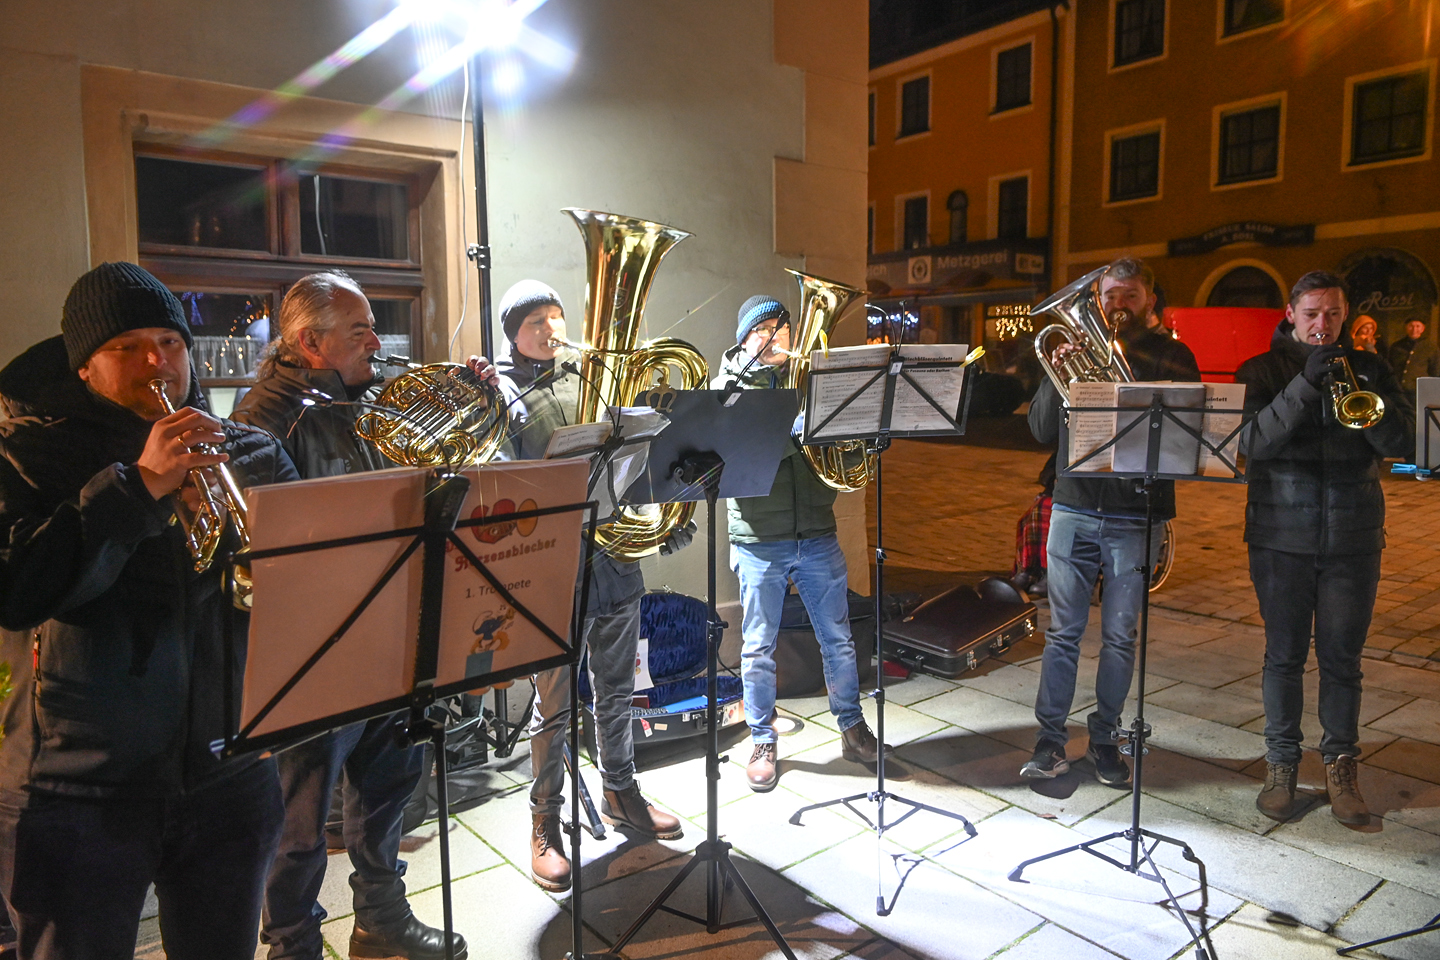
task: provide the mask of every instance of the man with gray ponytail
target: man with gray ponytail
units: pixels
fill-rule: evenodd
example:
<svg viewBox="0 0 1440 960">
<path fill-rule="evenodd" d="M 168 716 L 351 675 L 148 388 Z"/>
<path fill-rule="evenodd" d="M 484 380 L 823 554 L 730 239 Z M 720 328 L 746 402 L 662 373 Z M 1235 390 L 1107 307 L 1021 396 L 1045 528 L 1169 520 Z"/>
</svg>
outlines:
<svg viewBox="0 0 1440 960">
<path fill-rule="evenodd" d="M 415 918 L 405 896 L 405 862 L 398 857 L 404 808 L 422 774 L 422 747 L 401 745 L 394 714 L 351 724 L 277 755 L 286 816 L 279 852 L 268 876 L 262 935 L 271 959 L 320 960 L 324 953 L 321 925 L 327 914 L 317 901 L 326 868 L 325 827 L 336 783 L 344 771 L 345 844 L 353 867 L 355 922 L 349 949 L 350 958 L 407 958 L 411 960 L 438 960 L 445 955 L 443 932 Z M 278 315 L 279 336 L 263 354 L 256 386 L 243 397 L 232 418 L 264 429 L 278 437 L 304 479 L 394 467 L 376 448 L 353 433 L 359 408 L 344 402 L 361 400 L 378 382 L 372 360 L 380 345 L 369 304 L 358 284 L 342 271 L 326 271 L 301 278 L 287 292 Z M 342 403 L 307 407 L 301 401 L 314 390 Z M 464 938 L 454 933 L 454 958 L 462 960 L 469 954 Z"/>
</svg>

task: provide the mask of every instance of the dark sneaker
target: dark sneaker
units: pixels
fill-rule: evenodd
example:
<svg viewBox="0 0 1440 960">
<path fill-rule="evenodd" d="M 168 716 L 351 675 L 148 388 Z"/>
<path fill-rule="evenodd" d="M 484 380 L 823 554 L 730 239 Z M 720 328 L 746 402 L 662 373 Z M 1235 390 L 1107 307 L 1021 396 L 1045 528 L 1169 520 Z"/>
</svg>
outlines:
<svg viewBox="0 0 1440 960">
<path fill-rule="evenodd" d="M 1295 795 L 1298 771 L 1298 765 L 1267 762 L 1267 772 L 1264 785 L 1256 800 L 1257 809 L 1269 818 L 1281 822 L 1289 821 L 1296 811 Z"/>
<path fill-rule="evenodd" d="M 1087 750 L 1086 759 L 1092 763 L 1097 780 L 1104 785 L 1114 787 L 1126 787 L 1130 781 L 1130 769 L 1121 756 L 1117 744 L 1099 744 L 1092 742 Z"/>
<path fill-rule="evenodd" d="M 1050 743 L 1041 743 L 1036 749 L 1030 760 L 1021 767 L 1020 776 L 1029 779 L 1050 779 L 1065 774 L 1070 768 L 1063 748 Z"/>
<path fill-rule="evenodd" d="M 1358 787 L 1356 759 L 1352 756 L 1342 755 L 1326 766 L 1327 792 L 1330 798 L 1333 816 L 1342 823 L 1354 826 L 1366 826 L 1370 820 L 1370 814 Z"/>
</svg>

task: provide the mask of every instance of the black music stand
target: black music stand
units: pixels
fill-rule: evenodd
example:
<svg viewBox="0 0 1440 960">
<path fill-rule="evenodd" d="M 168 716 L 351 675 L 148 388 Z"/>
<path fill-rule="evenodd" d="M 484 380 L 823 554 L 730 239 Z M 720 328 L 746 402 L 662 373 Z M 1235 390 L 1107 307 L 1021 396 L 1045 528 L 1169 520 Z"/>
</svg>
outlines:
<svg viewBox="0 0 1440 960">
<path fill-rule="evenodd" d="M 579 645 L 566 640 L 516 598 L 457 534 L 458 529 L 489 526 L 557 514 L 585 511 L 594 516 L 596 504 L 585 502 L 458 520 L 471 482 L 465 476 L 437 468 L 426 476 L 423 525 L 278 548 L 238 552 L 229 560 L 231 568 L 261 560 L 388 540 L 408 542 L 345 619 L 243 727 L 238 726 L 233 695 L 236 642 L 228 616 L 224 636 L 226 655 L 224 706 L 227 731 L 239 729 L 211 746 L 222 757 L 268 749 L 279 749 L 351 723 L 409 708 L 405 736 L 413 743 L 431 742 L 436 766 L 443 921 L 446 960 L 453 960 L 453 915 L 449 842 L 445 718 L 431 710 L 438 699 L 522 676 L 540 669 L 570 664 L 573 681 Z M 421 592 L 413 676 L 409 694 L 257 735 L 254 731 L 314 667 L 332 650 L 418 550 L 422 557 Z M 447 549 L 457 550 L 508 605 L 564 652 L 557 655 L 437 686 Z M 585 588 L 572 615 L 571 634 L 575 634 L 589 599 Z M 593 535 L 586 535 L 581 562 L 588 564 L 593 548 Z M 572 713 L 571 733 L 577 736 L 578 722 Z M 233 577 L 224 580 L 228 601 Z"/>
<path fill-rule="evenodd" d="M 663 398 L 671 423 L 652 443 L 648 473 L 626 494 L 631 503 L 705 501 L 707 505 L 707 675 L 706 736 L 707 834 L 689 861 L 623 933 L 611 948 L 617 954 L 656 912 L 662 910 L 705 927 L 710 934 L 759 920 L 787 960 L 797 960 L 794 953 L 730 857 L 731 843 L 720 839 L 718 824 L 719 765 L 729 757 L 719 757 L 717 711 L 719 647 L 725 626 L 716 609 L 716 516 L 719 497 L 763 496 L 769 493 L 796 414 L 797 402 L 794 390 L 732 391 L 678 391 Z M 666 902 L 697 867 L 706 864 L 706 914 L 702 918 L 668 906 Z M 752 908 L 754 916 L 723 922 L 725 890 L 732 881 Z"/>
<path fill-rule="evenodd" d="M 978 833 L 965 816 L 900 796 L 886 789 L 883 603 L 885 551 L 883 545 L 883 455 L 895 437 L 959 436 L 965 434 L 973 379 L 963 373 L 954 404 L 939 402 L 915 376 L 928 371 L 961 371 L 984 351 L 976 351 L 964 359 L 933 360 L 905 356 L 903 345 L 892 345 L 881 363 L 811 370 L 807 399 L 805 443 L 863 441 L 866 454 L 876 457 L 875 474 L 877 531 L 875 557 L 874 617 L 876 670 L 875 687 L 868 695 L 876 701 L 878 754 L 874 790 L 803 806 L 791 816 L 789 823 L 800 826 L 805 812 L 842 804 L 876 832 L 877 858 L 884 833 L 922 810 L 959 821 L 970 839 Z M 893 430 L 897 396 L 902 382 L 927 409 L 925 413 L 938 424 L 927 428 Z M 846 389 L 842 400 L 831 409 L 819 398 L 825 395 L 830 378 L 860 381 L 854 389 Z M 877 869 L 876 914 L 889 916 L 904 884 L 904 877 L 887 903 Z M 909 808 L 897 819 L 887 824 L 884 807 L 889 800 Z M 843 416 L 864 420 L 853 429 L 826 430 Z M 854 804 L 863 799 L 876 804 L 874 820 Z"/>
<path fill-rule="evenodd" d="M 1152 547 L 1154 530 L 1153 485 L 1157 480 L 1191 480 L 1240 484 L 1247 481 L 1233 446 L 1249 419 L 1242 409 L 1165 406 L 1159 386 L 1147 407 L 1070 407 L 1060 426 L 1059 448 L 1063 457 L 1069 458 L 1069 414 L 1109 414 L 1134 417 L 1105 442 L 1059 471 L 1059 476 L 1093 479 L 1135 479 L 1146 500 L 1146 546 L 1143 573 L 1153 569 Z M 1141 827 L 1141 803 L 1145 741 L 1153 733 L 1144 716 L 1150 594 L 1148 589 L 1142 591 L 1136 672 L 1138 683 L 1136 712 L 1123 753 L 1133 757 L 1131 824 L 1128 828 L 1023 861 L 1007 876 L 1013 882 L 1027 882 L 1021 876 L 1027 866 L 1081 850 L 1131 874 L 1159 884 L 1165 893 L 1164 903 L 1173 909 L 1192 937 L 1185 946 L 1196 945 L 1196 960 L 1213 960 L 1213 944 L 1208 951 L 1209 933 L 1205 926 L 1208 892 L 1205 866 L 1187 843 Z M 1200 898 L 1198 931 L 1151 856 L 1161 843 L 1177 846 L 1185 860 L 1197 864 Z M 1160 472 L 1162 446 L 1177 428 L 1230 472 L 1228 477 Z M 1145 445 L 1145 472 L 1094 472 L 1075 469 L 1104 454 L 1138 443 Z M 1233 430 L 1217 441 L 1208 440 L 1191 422 L 1203 413 L 1240 418 Z M 1094 848 L 1113 840 L 1128 840 L 1130 851 L 1128 861 L 1122 861 Z"/>
</svg>

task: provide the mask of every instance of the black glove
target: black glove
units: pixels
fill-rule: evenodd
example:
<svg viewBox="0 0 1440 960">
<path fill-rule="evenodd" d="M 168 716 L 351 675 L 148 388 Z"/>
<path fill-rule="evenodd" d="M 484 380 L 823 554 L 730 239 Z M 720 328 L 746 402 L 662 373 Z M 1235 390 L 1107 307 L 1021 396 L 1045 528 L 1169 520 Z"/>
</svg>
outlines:
<svg viewBox="0 0 1440 960">
<path fill-rule="evenodd" d="M 1309 355 L 1303 371 L 1304 378 L 1317 389 L 1323 389 L 1326 376 L 1338 372 L 1338 360 L 1345 355 L 1345 348 L 1338 343 L 1316 347 Z"/>
<path fill-rule="evenodd" d="M 692 541 L 697 528 L 695 521 L 691 520 L 683 526 L 675 528 L 662 542 L 659 548 L 660 555 L 671 555 L 688 546 Z"/>
</svg>

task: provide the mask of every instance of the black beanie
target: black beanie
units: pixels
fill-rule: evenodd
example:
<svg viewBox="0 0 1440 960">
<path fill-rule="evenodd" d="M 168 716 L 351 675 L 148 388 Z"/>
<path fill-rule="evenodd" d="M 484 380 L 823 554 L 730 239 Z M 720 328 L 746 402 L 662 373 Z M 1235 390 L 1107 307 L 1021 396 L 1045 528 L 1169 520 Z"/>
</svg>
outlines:
<svg viewBox="0 0 1440 960">
<path fill-rule="evenodd" d="M 510 287 L 503 296 L 499 308 L 502 328 L 507 338 L 513 343 L 523 322 L 531 312 L 538 308 L 552 305 L 564 310 L 563 304 L 558 294 L 554 289 L 539 281 L 527 278 L 518 282 Z"/>
<path fill-rule="evenodd" d="M 743 343 L 751 330 L 761 322 L 770 319 L 779 319 L 782 323 L 788 320 L 790 315 L 787 309 L 771 296 L 755 295 L 746 300 L 739 309 L 736 339 L 737 344 Z"/>
<path fill-rule="evenodd" d="M 139 266 L 128 262 L 106 262 L 86 273 L 74 283 L 65 301 L 61 323 L 63 339 L 71 371 L 78 371 L 98 348 L 114 337 L 131 330 L 146 328 L 170 328 L 180 333 L 188 348 L 193 342 L 181 303 L 161 281 Z"/>
</svg>

